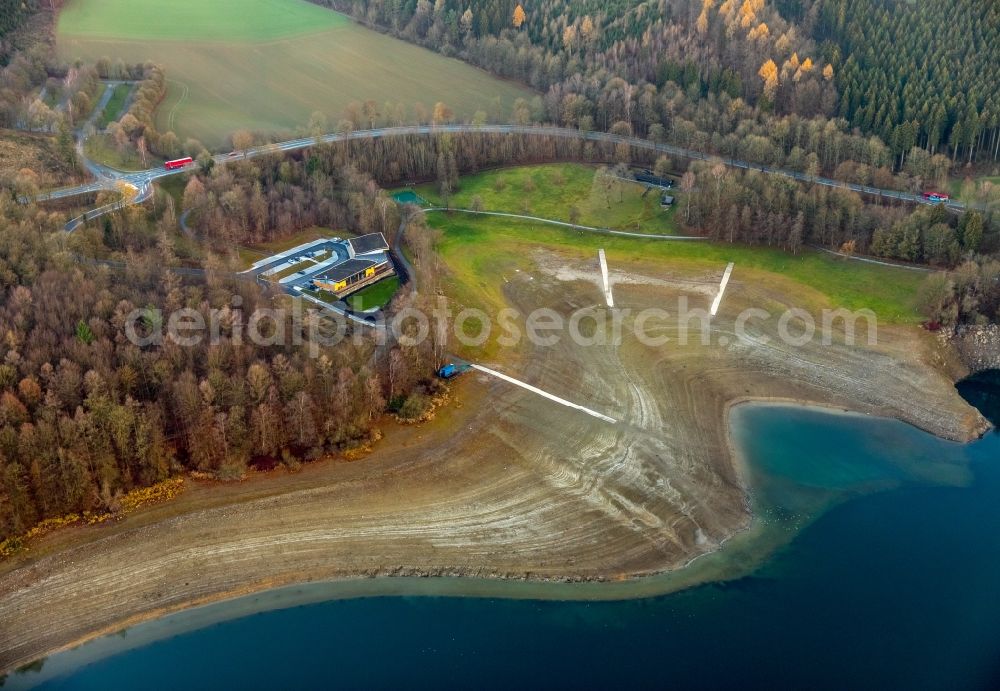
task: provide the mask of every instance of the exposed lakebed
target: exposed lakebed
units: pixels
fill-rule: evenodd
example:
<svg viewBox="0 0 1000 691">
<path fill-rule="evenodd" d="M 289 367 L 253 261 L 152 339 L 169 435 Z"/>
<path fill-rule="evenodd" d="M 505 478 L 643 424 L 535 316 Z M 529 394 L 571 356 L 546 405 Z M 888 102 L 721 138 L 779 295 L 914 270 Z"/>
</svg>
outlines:
<svg viewBox="0 0 1000 691">
<path fill-rule="evenodd" d="M 665 577 L 629 584 L 536 584 L 427 579 L 310 584 L 202 607 L 148 622 L 49 658 L 36 669 L 11 675 L 6 681 L 15 687 L 39 683 L 48 688 L 113 688 L 140 682 L 147 688 L 223 686 L 255 687 L 431 685 L 475 681 L 478 687 L 575 685 L 744 686 L 766 683 L 815 688 L 902 686 L 909 688 L 986 688 L 1000 681 L 1000 471 L 1000 436 L 995 432 L 969 446 L 946 442 L 897 421 L 800 407 L 751 404 L 732 410 L 733 441 L 746 461 L 756 519 L 752 530 L 693 566 L 705 573 L 744 574 L 666 595 L 646 597 L 651 589 L 676 587 Z M 995 421 L 1000 378 L 989 372 L 959 385 L 963 394 Z"/>
</svg>

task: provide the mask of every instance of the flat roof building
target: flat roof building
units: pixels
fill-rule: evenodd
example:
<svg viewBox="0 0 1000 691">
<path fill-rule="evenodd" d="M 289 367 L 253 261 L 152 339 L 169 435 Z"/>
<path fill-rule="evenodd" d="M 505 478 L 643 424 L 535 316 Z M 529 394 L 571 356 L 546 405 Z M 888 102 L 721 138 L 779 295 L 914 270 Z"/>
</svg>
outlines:
<svg viewBox="0 0 1000 691">
<path fill-rule="evenodd" d="M 387 252 L 389 247 L 382 233 L 371 233 L 358 237 L 349 239 L 352 259 L 355 256 L 369 254 L 376 252 Z"/>
<path fill-rule="evenodd" d="M 383 252 L 367 252 L 365 256 L 348 259 L 313 277 L 312 281 L 316 288 L 335 293 L 338 297 L 342 297 L 361 288 L 376 282 L 395 273 L 387 254 Z"/>
</svg>

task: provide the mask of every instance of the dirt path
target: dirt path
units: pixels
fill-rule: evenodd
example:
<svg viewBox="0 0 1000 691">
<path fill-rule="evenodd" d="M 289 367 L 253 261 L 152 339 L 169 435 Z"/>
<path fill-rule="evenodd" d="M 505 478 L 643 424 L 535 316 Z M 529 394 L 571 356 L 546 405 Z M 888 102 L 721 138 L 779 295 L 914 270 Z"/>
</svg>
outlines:
<svg viewBox="0 0 1000 691">
<path fill-rule="evenodd" d="M 458 401 L 426 427 L 389 427 L 386 440 L 364 461 L 313 463 L 300 472 L 227 485 L 193 482 L 179 500 L 140 512 L 119 523 L 63 531 L 41 541 L 17 561 L 0 565 L 0 667 L 8 669 L 92 635 L 198 602 L 286 583 L 360 575 L 432 574 L 535 579 L 621 579 L 675 569 L 747 526 L 750 518 L 740 470 L 730 454 L 725 422 L 730 403 L 752 397 L 808 401 L 897 417 L 948 438 L 966 440 L 983 432 L 985 421 L 956 394 L 937 341 L 914 329 L 882 327 L 874 347 L 847 347 L 840 342 L 796 348 L 777 345 L 773 326 L 752 326 L 746 339 L 734 337 L 738 311 L 753 305 L 775 311 L 788 302 L 779 284 L 755 283 L 737 268 L 712 326 L 710 345 L 678 345 L 679 325 L 668 320 L 648 324 L 647 331 L 674 337 L 670 345 L 654 348 L 627 336 L 621 346 L 578 346 L 567 339 L 548 349 L 525 348 L 489 365 L 554 394 L 612 415 L 620 422 L 608 424 L 495 378 L 469 373 L 458 385 Z M 503 287 L 508 303 L 523 312 L 543 304 L 564 315 L 579 307 L 604 303 L 593 257 L 578 260 L 542 251 L 537 264 L 563 269 L 520 273 Z M 614 264 L 615 304 L 635 310 L 663 305 L 683 294 L 708 305 L 718 285 L 718 273 L 686 273 L 664 281 L 664 267 Z"/>
<path fill-rule="evenodd" d="M 649 239 L 675 241 L 707 241 L 706 236 L 670 235 L 625 231 L 608 228 L 590 226 L 535 216 L 496 211 L 481 211 L 448 207 L 428 207 L 420 210 L 426 213 L 432 212 L 459 213 L 484 216 L 500 217 L 552 225 L 604 235 Z"/>
</svg>

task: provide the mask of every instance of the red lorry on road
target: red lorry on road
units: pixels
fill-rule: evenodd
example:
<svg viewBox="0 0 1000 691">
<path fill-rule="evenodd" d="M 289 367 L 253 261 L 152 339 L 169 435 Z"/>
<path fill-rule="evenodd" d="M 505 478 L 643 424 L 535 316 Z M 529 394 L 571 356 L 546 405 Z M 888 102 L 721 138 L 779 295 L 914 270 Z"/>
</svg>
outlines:
<svg viewBox="0 0 1000 691">
<path fill-rule="evenodd" d="M 167 170 L 175 170 L 183 168 L 194 162 L 191 156 L 181 158 L 167 161 L 163 164 Z"/>
</svg>

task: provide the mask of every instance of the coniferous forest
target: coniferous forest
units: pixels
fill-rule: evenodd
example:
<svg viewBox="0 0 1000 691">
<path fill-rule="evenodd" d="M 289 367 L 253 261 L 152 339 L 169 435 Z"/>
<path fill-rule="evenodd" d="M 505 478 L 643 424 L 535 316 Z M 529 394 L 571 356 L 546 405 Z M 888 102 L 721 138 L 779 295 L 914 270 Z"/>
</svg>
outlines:
<svg viewBox="0 0 1000 691">
<path fill-rule="evenodd" d="M 883 0 L 822 0 L 815 34 L 816 38 L 830 43 L 823 48 L 840 66 L 835 79 L 841 96 L 837 112 L 863 131 L 876 134 L 889 143 L 895 155 L 904 158 L 914 145 L 933 153 L 942 150 L 949 151 L 953 161 L 960 158 L 970 162 L 977 157 L 996 159 L 1000 136 L 1000 4 L 978 0 L 947 0 L 931 3 L 887 2 Z"/>
</svg>

